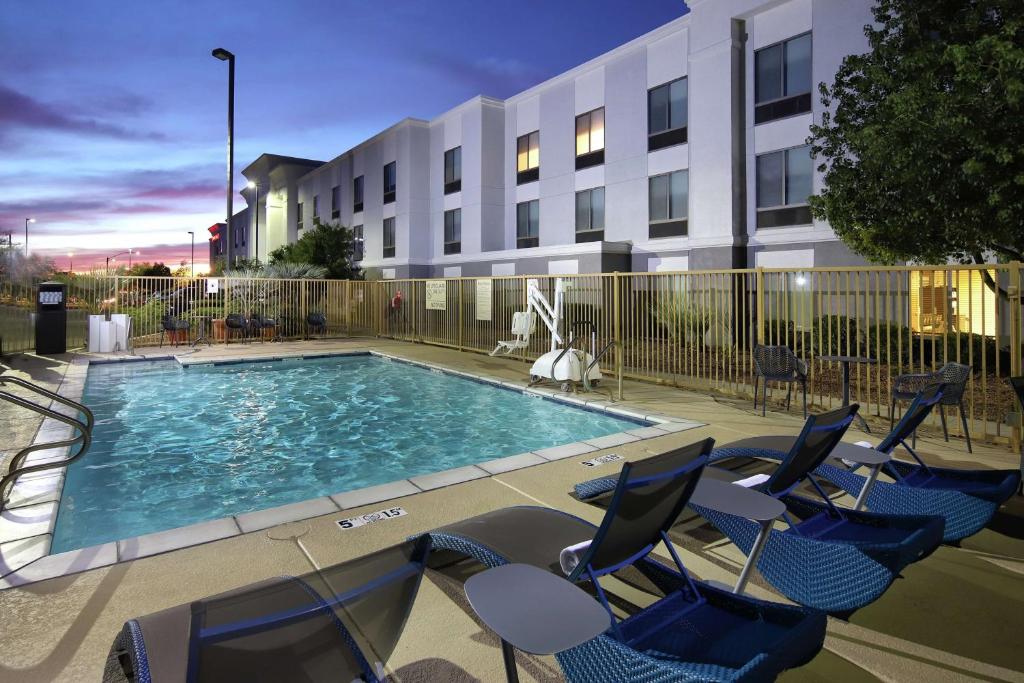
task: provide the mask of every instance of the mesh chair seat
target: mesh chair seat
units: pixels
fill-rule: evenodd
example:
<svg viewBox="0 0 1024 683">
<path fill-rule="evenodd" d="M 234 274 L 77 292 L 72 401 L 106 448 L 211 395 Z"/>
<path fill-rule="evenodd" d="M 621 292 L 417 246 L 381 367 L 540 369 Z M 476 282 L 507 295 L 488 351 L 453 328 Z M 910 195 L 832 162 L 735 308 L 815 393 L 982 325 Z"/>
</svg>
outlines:
<svg viewBox="0 0 1024 683">
<path fill-rule="evenodd" d="M 767 390 L 767 382 L 772 381 L 787 383 L 786 410 L 790 407 L 792 384 L 797 383 L 801 385 L 803 392 L 803 412 L 805 419 L 807 415 L 807 365 L 800 359 L 786 346 L 775 346 L 757 345 L 753 351 L 754 379 L 754 410 L 757 406 L 757 395 L 759 381 L 763 380 L 762 389 L 762 415 L 766 414 Z"/>
<path fill-rule="evenodd" d="M 968 450 L 968 452 L 973 452 L 966 413 L 963 404 L 963 398 L 971 370 L 970 366 L 953 362 L 944 364 L 938 371 L 930 373 L 911 373 L 898 376 L 894 379 L 890 407 L 890 427 L 894 424 L 896 403 L 900 401 L 912 401 L 922 392 L 938 386 L 943 386 L 939 406 L 958 406 Z M 949 442 L 948 429 L 945 413 L 940 410 L 940 418 L 945 441 Z"/>
</svg>

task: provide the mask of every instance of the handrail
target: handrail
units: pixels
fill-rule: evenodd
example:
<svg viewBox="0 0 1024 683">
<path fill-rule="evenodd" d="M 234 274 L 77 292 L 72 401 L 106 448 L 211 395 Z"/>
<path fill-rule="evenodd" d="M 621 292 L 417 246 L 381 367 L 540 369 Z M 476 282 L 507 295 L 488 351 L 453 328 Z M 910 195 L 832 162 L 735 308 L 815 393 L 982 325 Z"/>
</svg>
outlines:
<svg viewBox="0 0 1024 683">
<path fill-rule="evenodd" d="M 22 387 L 70 407 L 75 408 L 86 416 L 86 427 L 90 432 L 94 425 L 95 419 L 91 410 L 83 404 L 46 389 L 36 384 L 27 381 L 20 378 L 8 375 L 0 375 L 0 384 L 12 384 Z"/>
<path fill-rule="evenodd" d="M 55 442 L 33 444 L 24 448 L 13 457 L 8 467 L 8 472 L 20 467 L 27 455 L 36 451 L 73 445 L 83 439 L 82 434 L 87 433 L 91 434 L 91 430 L 79 420 L 40 405 L 22 397 L 0 390 L 0 398 L 53 419 L 66 423 L 79 430 L 79 436 L 66 440 Z"/>
</svg>

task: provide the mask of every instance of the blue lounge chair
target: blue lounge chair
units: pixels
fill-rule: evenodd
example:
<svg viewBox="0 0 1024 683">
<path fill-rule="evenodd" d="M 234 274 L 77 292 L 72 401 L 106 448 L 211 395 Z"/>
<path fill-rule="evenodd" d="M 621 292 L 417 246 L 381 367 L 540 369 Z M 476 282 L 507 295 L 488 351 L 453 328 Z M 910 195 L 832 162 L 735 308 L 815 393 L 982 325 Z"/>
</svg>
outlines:
<svg viewBox="0 0 1024 683">
<path fill-rule="evenodd" d="M 579 562 L 567 575 L 568 581 L 591 581 L 598 598 L 611 615 L 611 628 L 605 634 L 556 656 L 569 681 L 596 683 L 619 683 L 623 681 L 726 681 L 771 680 L 783 670 L 808 662 L 823 646 L 825 615 L 802 607 L 781 605 L 734 594 L 690 578 L 666 534 L 688 501 L 706 464 L 714 440 L 707 440 L 623 467 L 605 517 L 599 527 L 569 514 L 547 508 L 525 506 L 500 509 L 429 532 L 434 547 L 456 551 L 491 567 L 513 562 L 527 563 L 562 575 L 558 557 L 563 549 L 589 539 L 589 547 L 580 551 Z M 665 597 L 620 621 L 615 618 L 599 579 L 614 572 L 625 580 L 646 579 Z M 669 567 L 650 558 L 651 551 L 661 542 L 665 543 L 676 567 Z"/>
<path fill-rule="evenodd" d="M 420 538 L 301 577 L 280 577 L 127 621 L 107 657 L 103 683 L 168 683 L 228 681 L 363 681 L 375 683 L 384 678 L 384 664 L 395 647 L 415 599 L 430 548 L 429 538 Z"/>
<path fill-rule="evenodd" d="M 787 437 L 750 438 L 723 446 L 712 453 L 709 462 L 742 459 L 763 459 L 781 461 L 764 483 L 756 485 L 759 490 L 784 502 L 787 508 L 785 519 L 790 528 L 771 532 L 757 566 L 764 578 L 784 595 L 800 604 L 834 613 L 847 614 L 866 605 L 881 596 L 904 567 L 931 554 L 942 541 L 943 519 L 935 516 L 888 515 L 838 508 L 810 473 L 824 461 L 841 440 L 857 411 L 857 404 L 808 418 L 799 436 L 789 439 L 788 451 L 778 449 L 778 441 Z M 752 552 L 760 525 L 753 521 L 697 505 L 691 506 L 746 553 Z M 580 484 L 575 489 L 579 497 L 593 497 L 602 487 L 597 480 Z M 821 500 L 812 499 L 796 494 L 795 489 L 808 482 Z"/>
<path fill-rule="evenodd" d="M 907 441 L 942 397 L 943 385 L 933 385 L 920 392 L 897 425 L 875 449 L 891 455 L 900 444 L 909 452 L 915 462 L 892 460 L 885 466 L 885 472 L 893 478 L 893 483 L 878 481 L 872 488 L 866 500 L 867 507 L 873 511 L 890 514 L 941 515 L 945 520 L 944 542 L 955 542 L 976 533 L 986 526 L 1000 506 L 1014 494 L 1021 482 L 1021 472 L 1017 470 L 968 470 L 932 467 L 925 464 Z M 817 468 L 816 474 L 856 496 L 866 478 L 856 472 L 856 467 L 850 468 L 824 463 Z"/>
</svg>

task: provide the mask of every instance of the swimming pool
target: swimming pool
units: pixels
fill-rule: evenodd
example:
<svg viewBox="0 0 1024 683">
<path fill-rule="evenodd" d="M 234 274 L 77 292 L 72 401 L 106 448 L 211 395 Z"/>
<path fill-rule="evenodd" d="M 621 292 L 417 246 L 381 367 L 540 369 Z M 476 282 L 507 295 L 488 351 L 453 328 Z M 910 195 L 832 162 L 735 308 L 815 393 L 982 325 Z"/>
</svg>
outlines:
<svg viewBox="0 0 1024 683">
<path fill-rule="evenodd" d="M 636 428 L 638 421 L 589 410 L 419 366 L 370 355 L 351 355 L 314 359 L 183 366 L 174 360 L 89 365 L 83 400 L 96 415 L 93 444 L 86 457 L 68 467 L 51 549 L 56 553 L 411 477 Z"/>
</svg>

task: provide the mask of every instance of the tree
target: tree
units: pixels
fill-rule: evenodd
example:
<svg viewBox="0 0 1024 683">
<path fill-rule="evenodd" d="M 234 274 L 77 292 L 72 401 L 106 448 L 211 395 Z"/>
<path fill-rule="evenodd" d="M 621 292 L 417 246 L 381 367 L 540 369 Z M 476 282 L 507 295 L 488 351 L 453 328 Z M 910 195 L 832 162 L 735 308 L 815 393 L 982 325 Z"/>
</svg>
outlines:
<svg viewBox="0 0 1024 683">
<path fill-rule="evenodd" d="M 354 249 L 354 239 L 352 231 L 339 224 L 335 225 L 323 222 L 318 218 L 314 218 L 312 227 L 296 242 L 280 247 L 269 254 L 269 261 L 271 265 L 283 263 L 306 264 L 323 268 L 326 272 L 326 277 L 333 279 L 356 279 L 360 277 L 359 269 L 354 267 L 352 260 Z"/>
<path fill-rule="evenodd" d="M 1024 15 L 1018 0 L 879 0 L 873 10 L 876 25 L 864 27 L 872 51 L 844 58 L 831 86 L 819 85 L 825 109 L 821 124 L 811 126 L 812 151 L 826 182 L 822 193 L 809 199 L 814 216 L 828 221 L 838 236 L 851 248 L 872 261 L 888 263 L 906 260 L 940 263 L 948 261 L 1024 260 Z"/>
<path fill-rule="evenodd" d="M 172 273 L 170 268 L 162 262 L 151 263 L 147 262 L 134 264 L 127 272 L 127 275 L 138 276 L 170 277 Z"/>
<path fill-rule="evenodd" d="M 24 285 L 31 285 L 47 279 L 53 275 L 55 269 L 53 261 L 37 254 L 25 255 L 23 249 L 19 246 L 7 244 L 0 244 L 0 281 L 9 281 Z"/>
</svg>

